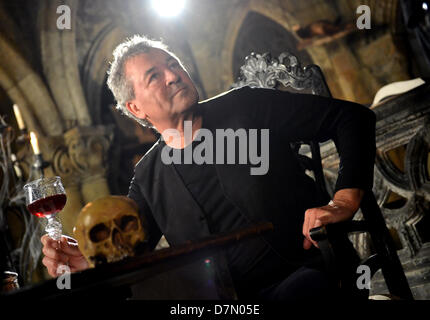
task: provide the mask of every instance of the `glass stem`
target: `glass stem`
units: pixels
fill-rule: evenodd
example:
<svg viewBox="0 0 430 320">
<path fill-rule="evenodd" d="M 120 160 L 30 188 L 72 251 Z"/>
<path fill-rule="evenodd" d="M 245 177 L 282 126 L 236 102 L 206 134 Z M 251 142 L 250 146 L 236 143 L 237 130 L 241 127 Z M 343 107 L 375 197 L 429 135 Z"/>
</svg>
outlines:
<svg viewBox="0 0 430 320">
<path fill-rule="evenodd" d="M 47 216 L 48 222 L 45 228 L 45 230 L 49 236 L 50 237 L 54 240 L 59 241 L 61 240 L 62 230 L 62 225 L 57 215 L 56 214 L 52 214 Z"/>
<path fill-rule="evenodd" d="M 49 236 L 52 239 L 57 241 L 60 246 L 60 242 L 62 234 L 62 225 L 57 215 L 58 214 L 52 214 L 48 216 L 47 215 L 48 222 L 45 228 L 45 230 Z M 57 268 L 57 275 L 59 275 L 65 272 L 70 272 L 70 270 L 68 266 L 68 263 L 64 264 L 60 263 Z"/>
</svg>

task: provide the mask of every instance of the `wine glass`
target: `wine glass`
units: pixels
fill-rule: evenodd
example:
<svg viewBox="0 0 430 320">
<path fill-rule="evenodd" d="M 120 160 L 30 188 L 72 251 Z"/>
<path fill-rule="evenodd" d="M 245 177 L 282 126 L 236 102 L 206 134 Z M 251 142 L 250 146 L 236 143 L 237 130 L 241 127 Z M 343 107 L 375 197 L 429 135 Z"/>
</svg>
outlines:
<svg viewBox="0 0 430 320">
<path fill-rule="evenodd" d="M 40 218 L 47 218 L 48 223 L 44 229 L 53 240 L 60 241 L 62 233 L 62 225 L 57 215 L 64 207 L 66 203 L 66 194 L 60 178 L 61 177 L 55 176 L 54 177 L 42 178 L 27 183 L 24 187 L 26 198 L 26 204 L 30 213 Z"/>
</svg>

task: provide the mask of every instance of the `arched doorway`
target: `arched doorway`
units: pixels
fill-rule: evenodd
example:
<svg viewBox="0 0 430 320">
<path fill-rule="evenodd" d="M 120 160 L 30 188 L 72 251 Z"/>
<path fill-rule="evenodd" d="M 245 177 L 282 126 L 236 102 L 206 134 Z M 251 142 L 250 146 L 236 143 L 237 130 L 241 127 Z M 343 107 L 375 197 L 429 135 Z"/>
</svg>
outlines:
<svg viewBox="0 0 430 320">
<path fill-rule="evenodd" d="M 235 81 L 239 75 L 240 68 L 244 63 L 244 58 L 252 52 L 259 53 L 270 52 L 273 57 L 277 57 L 281 52 L 287 51 L 297 56 L 302 65 L 307 65 L 312 63 L 312 59 L 306 51 L 299 51 L 296 49 L 297 41 L 291 33 L 279 24 L 271 19 L 261 14 L 254 11 L 250 11 L 244 20 L 239 30 L 234 47 L 232 66 L 233 74 Z"/>
</svg>

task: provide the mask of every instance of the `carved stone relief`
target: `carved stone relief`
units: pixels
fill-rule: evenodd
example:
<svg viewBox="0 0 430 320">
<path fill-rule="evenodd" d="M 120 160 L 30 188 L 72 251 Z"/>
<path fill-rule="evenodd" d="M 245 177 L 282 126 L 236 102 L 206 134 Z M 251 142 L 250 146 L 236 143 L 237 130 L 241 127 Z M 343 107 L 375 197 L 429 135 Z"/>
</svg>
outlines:
<svg viewBox="0 0 430 320">
<path fill-rule="evenodd" d="M 68 198 L 66 206 L 62 212 L 61 217 L 63 221 L 65 231 L 71 235 L 77 215 L 84 204 L 97 198 L 109 194 L 109 190 L 106 179 L 107 160 L 106 158 L 113 136 L 112 129 L 101 126 L 95 127 L 76 127 L 68 131 L 61 137 L 56 137 L 48 139 L 50 141 L 52 153 L 48 154 L 46 160 L 51 164 L 46 170 L 46 174 L 61 176 L 65 186 Z"/>
</svg>

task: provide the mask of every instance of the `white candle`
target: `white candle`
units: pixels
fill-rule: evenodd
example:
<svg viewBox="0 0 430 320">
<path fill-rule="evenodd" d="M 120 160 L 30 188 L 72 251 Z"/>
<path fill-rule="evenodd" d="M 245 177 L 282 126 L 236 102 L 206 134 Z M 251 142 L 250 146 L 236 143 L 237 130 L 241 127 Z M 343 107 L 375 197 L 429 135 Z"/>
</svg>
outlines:
<svg viewBox="0 0 430 320">
<path fill-rule="evenodd" d="M 24 122 L 20 111 L 18 105 L 14 104 L 13 107 L 14 112 L 17 123 L 20 130 L 26 129 L 25 128 L 25 124 Z"/>
<path fill-rule="evenodd" d="M 40 153 L 40 151 L 38 141 L 36 136 L 34 132 L 30 132 L 30 140 L 34 154 L 37 155 L 41 154 Z"/>
<path fill-rule="evenodd" d="M 14 170 L 17 177 L 17 178 L 21 178 L 22 176 L 22 172 L 17 161 L 16 155 L 12 153 L 11 156 L 11 158 Z"/>
</svg>

